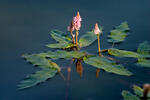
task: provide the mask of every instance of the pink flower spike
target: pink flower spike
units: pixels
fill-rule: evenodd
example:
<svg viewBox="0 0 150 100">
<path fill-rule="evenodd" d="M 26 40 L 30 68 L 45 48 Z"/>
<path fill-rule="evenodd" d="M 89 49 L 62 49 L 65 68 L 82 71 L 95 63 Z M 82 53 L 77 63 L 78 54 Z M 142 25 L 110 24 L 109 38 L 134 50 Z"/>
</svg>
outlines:
<svg viewBox="0 0 150 100">
<path fill-rule="evenodd" d="M 94 32 L 96 35 L 100 33 L 101 32 L 99 28 L 97 23 L 96 22 Z"/>
<path fill-rule="evenodd" d="M 80 30 L 81 24 L 82 19 L 81 18 L 79 12 L 77 12 L 77 17 L 76 15 L 73 19 L 73 23 L 74 27 L 76 30 Z"/>
</svg>

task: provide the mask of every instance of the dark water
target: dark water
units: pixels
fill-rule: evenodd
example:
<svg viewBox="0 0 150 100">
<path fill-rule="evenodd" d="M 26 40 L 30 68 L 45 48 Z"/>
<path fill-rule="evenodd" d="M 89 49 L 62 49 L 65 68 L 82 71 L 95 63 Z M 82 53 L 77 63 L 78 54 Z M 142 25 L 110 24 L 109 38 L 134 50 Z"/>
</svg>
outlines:
<svg viewBox="0 0 150 100">
<path fill-rule="evenodd" d="M 0 0 L 0 100 L 64 100 L 66 93 L 66 82 L 58 75 L 55 77 L 40 85 L 27 89 L 20 91 L 16 90 L 16 85 L 28 75 L 38 70 L 38 69 L 27 63 L 20 57 L 23 53 L 37 53 L 50 50 L 43 45 L 50 43 L 54 43 L 54 39 L 53 41 L 48 34 L 50 30 L 54 29 L 58 29 L 62 31 L 66 31 L 66 28 L 72 18 L 76 13 L 79 9 L 81 15 L 83 19 L 82 26 L 80 34 L 84 34 L 85 31 L 91 30 L 96 22 L 97 22 L 104 27 L 104 33 L 101 39 L 101 44 L 102 49 L 108 48 L 111 45 L 106 43 L 106 37 L 109 31 L 115 26 L 119 24 L 123 21 L 128 21 L 131 29 L 130 35 L 125 42 L 118 46 L 118 48 L 130 50 L 136 50 L 139 43 L 145 40 L 150 41 L 150 0 L 84 0 L 44 0 L 46 1 L 40 0 Z M 99 78 L 95 78 L 95 69 L 89 65 L 83 64 L 84 70 L 83 77 L 79 78 L 81 77 L 76 73 L 74 65 L 71 74 L 70 86 L 68 100 L 123 100 L 120 94 L 123 89 L 131 90 L 132 84 L 137 84 L 141 86 L 142 84 L 150 82 L 150 69 L 145 68 L 141 68 L 134 65 L 135 59 L 123 59 L 129 62 L 127 68 L 134 73 L 134 76 L 130 77 L 121 76 L 112 74 L 111 73 L 101 72 Z M 87 48 L 89 52 L 96 54 L 97 46 L 96 41 L 92 46 Z M 57 62 L 58 64 L 65 67 L 69 65 L 69 61 L 62 60 Z M 66 71 L 62 72 L 66 75 Z"/>
</svg>

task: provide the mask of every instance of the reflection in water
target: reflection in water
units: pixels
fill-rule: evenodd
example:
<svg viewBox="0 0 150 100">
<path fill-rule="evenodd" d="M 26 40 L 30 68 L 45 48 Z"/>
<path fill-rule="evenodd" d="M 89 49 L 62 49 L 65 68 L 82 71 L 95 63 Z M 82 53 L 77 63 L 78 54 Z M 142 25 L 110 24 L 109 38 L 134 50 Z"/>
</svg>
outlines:
<svg viewBox="0 0 150 100">
<path fill-rule="evenodd" d="M 96 69 L 96 78 L 98 78 L 99 77 L 100 69 Z"/>
<path fill-rule="evenodd" d="M 82 77 L 83 71 L 82 60 L 81 59 L 77 59 L 76 64 L 76 72 L 79 73 L 80 77 Z M 96 78 L 98 78 L 99 77 L 100 69 L 96 69 Z"/>
<path fill-rule="evenodd" d="M 76 69 L 77 73 L 81 74 L 80 75 L 81 78 L 83 71 L 83 67 L 80 59 L 78 59 L 76 63 Z"/>
</svg>

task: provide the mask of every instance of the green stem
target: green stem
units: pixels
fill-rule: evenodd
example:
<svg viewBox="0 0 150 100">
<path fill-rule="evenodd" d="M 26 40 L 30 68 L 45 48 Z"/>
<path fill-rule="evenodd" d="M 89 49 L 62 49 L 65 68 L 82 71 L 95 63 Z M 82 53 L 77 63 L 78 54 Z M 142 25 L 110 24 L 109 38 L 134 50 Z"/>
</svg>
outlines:
<svg viewBox="0 0 150 100">
<path fill-rule="evenodd" d="M 100 38 L 99 34 L 97 34 L 98 46 L 98 50 L 99 56 L 101 56 L 100 43 Z"/>
<path fill-rule="evenodd" d="M 115 44 L 113 41 L 112 48 L 113 48 Z"/>
<path fill-rule="evenodd" d="M 78 48 L 78 30 L 76 30 L 76 45 Z"/>
<path fill-rule="evenodd" d="M 75 39 L 74 39 L 72 31 L 70 31 L 72 37 L 72 41 L 74 45 L 75 43 Z"/>
<path fill-rule="evenodd" d="M 66 80 L 65 76 L 60 72 L 59 71 L 60 76 L 65 80 Z"/>
<path fill-rule="evenodd" d="M 70 31 L 71 35 L 72 37 L 72 31 Z"/>
</svg>

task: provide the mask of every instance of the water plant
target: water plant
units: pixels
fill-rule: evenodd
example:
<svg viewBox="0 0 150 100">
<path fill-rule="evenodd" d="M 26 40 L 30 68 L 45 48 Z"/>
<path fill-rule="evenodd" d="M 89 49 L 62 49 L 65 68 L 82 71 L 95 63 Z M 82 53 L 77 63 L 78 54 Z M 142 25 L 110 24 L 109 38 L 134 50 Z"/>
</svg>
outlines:
<svg viewBox="0 0 150 100">
<path fill-rule="evenodd" d="M 144 84 L 143 88 L 140 87 L 136 85 L 133 85 L 133 89 L 134 93 L 133 95 L 131 92 L 124 90 L 122 91 L 122 95 L 124 99 L 125 100 L 150 100 L 150 84 Z"/>
<path fill-rule="evenodd" d="M 89 31 L 84 34 L 78 39 L 79 31 L 81 27 L 81 22 L 82 20 L 80 15 L 78 11 L 78 13 L 73 19 L 68 27 L 68 30 L 70 33 L 57 30 L 52 30 L 50 33 L 51 37 L 58 43 L 50 44 L 46 44 L 47 47 L 56 49 L 55 51 L 41 52 L 43 53 L 33 54 L 23 54 L 22 57 L 27 60 L 27 61 L 40 68 L 41 70 L 35 73 L 28 76 L 22 81 L 20 83 L 18 86 L 19 89 L 23 89 L 31 87 L 36 85 L 47 80 L 48 79 L 53 77 L 58 73 L 65 79 L 61 71 L 62 68 L 57 64 L 54 61 L 58 59 L 71 59 L 71 62 L 76 62 L 77 73 L 78 72 L 81 76 L 82 74 L 83 69 L 82 67 L 82 63 L 88 64 L 96 68 L 96 76 L 98 77 L 100 70 L 101 69 L 107 72 L 109 72 L 115 74 L 129 76 L 133 75 L 133 73 L 129 71 L 121 64 L 117 62 L 113 56 L 120 57 L 130 57 L 135 58 L 138 60 L 136 64 L 142 66 L 146 67 L 150 67 L 150 60 L 146 59 L 150 57 L 150 52 L 149 54 L 150 47 L 147 42 L 141 43 L 138 48 L 136 52 L 124 50 L 120 50 L 116 48 L 114 48 L 115 44 L 117 44 L 123 42 L 127 36 L 130 29 L 129 30 L 128 24 L 127 22 L 123 22 L 118 26 L 117 26 L 111 31 L 110 32 L 108 36 L 108 42 L 112 44 L 112 47 L 108 48 L 102 50 L 100 47 L 100 37 L 102 33 L 102 28 L 103 27 L 99 28 L 97 23 L 95 24 L 95 28 L 91 31 Z M 98 40 L 98 55 L 95 55 L 82 50 L 82 48 L 89 46 L 95 41 Z M 71 71 L 71 67 L 68 67 L 68 75 Z M 73 33 L 74 31 L 75 29 L 75 34 Z"/>
</svg>

